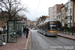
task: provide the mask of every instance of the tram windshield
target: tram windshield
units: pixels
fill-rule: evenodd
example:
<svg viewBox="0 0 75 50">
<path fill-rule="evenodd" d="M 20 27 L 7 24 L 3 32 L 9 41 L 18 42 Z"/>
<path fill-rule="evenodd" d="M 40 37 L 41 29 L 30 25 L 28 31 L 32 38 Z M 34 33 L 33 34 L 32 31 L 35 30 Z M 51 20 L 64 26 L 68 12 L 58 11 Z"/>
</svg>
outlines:
<svg viewBox="0 0 75 50">
<path fill-rule="evenodd" d="M 56 25 L 52 25 L 51 23 L 50 28 L 50 30 L 57 30 L 57 29 Z"/>
</svg>

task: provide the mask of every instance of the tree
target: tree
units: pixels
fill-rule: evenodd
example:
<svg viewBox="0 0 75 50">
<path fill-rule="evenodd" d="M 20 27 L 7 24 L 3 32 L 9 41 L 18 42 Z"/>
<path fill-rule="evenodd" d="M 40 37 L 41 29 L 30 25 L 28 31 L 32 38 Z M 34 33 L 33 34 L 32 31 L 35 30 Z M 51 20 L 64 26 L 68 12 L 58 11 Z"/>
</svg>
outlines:
<svg viewBox="0 0 75 50">
<path fill-rule="evenodd" d="M 21 0 L 0 0 L 0 10 L 4 11 L 5 9 L 8 13 L 7 12 L 9 20 L 11 20 L 16 17 L 17 14 L 18 16 L 19 12 L 23 13 L 20 11 L 28 12 L 26 6 L 25 9 L 23 5 L 22 7 Z"/>
<path fill-rule="evenodd" d="M 61 25 L 60 21 L 57 21 L 57 28 L 61 28 L 62 24 Z"/>
</svg>

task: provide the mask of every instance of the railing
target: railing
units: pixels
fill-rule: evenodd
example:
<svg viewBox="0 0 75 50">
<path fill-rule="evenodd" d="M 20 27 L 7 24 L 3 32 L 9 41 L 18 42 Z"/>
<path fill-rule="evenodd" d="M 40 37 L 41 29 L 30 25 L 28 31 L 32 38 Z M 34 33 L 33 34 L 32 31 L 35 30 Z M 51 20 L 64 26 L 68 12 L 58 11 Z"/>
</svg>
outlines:
<svg viewBox="0 0 75 50">
<path fill-rule="evenodd" d="M 58 33 L 66 34 L 71 35 L 75 35 L 75 31 L 71 30 L 59 30 Z"/>
</svg>

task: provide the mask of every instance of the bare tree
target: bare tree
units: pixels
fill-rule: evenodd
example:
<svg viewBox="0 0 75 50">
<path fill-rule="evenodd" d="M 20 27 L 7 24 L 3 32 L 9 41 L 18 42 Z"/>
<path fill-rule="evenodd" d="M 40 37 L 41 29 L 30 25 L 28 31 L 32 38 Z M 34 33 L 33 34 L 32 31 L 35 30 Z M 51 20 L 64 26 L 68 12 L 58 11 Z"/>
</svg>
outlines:
<svg viewBox="0 0 75 50">
<path fill-rule="evenodd" d="M 8 14 L 7 12 L 9 20 L 11 20 L 17 16 L 15 15 L 19 15 L 17 14 L 22 11 L 27 12 L 28 12 L 27 8 L 25 7 L 24 9 L 24 5 L 23 7 L 20 1 L 22 0 L 0 0 L 0 8 L 3 12 L 4 10 L 8 12 Z"/>
</svg>

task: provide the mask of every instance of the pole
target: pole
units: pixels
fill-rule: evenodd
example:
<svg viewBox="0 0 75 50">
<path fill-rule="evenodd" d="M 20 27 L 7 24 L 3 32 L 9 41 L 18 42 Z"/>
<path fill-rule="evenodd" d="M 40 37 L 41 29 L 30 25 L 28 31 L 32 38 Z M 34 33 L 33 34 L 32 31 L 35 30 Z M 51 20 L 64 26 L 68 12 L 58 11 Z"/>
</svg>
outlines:
<svg viewBox="0 0 75 50">
<path fill-rule="evenodd" d="M 71 7 L 70 9 L 70 32 L 71 30 Z"/>
</svg>

